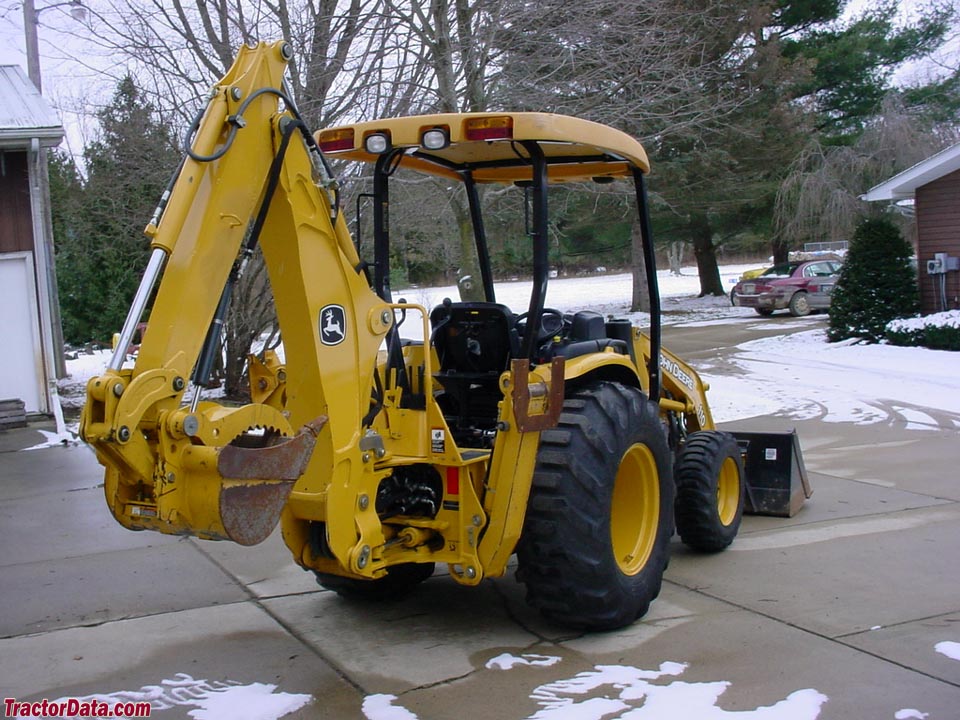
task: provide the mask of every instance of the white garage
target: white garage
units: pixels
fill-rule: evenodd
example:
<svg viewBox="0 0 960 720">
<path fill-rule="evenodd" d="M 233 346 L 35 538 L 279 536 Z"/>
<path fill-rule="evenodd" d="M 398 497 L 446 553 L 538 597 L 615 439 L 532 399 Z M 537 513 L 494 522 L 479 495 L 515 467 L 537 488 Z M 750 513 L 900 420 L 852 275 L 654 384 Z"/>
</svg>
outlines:
<svg viewBox="0 0 960 720">
<path fill-rule="evenodd" d="M 0 400 L 22 401 L 26 413 L 56 414 L 56 378 L 62 366 L 62 346 L 53 259 L 45 160 L 46 149 L 59 145 L 64 132 L 58 117 L 18 66 L 0 66 L 0 338 L 4 347 L 0 357 Z"/>
</svg>

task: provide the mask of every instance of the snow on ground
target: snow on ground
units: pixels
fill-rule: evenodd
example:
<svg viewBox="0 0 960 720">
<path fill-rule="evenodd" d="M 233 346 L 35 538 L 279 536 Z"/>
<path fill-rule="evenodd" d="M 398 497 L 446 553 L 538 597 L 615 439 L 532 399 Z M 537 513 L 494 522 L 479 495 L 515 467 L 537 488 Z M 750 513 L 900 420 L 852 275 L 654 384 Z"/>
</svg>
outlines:
<svg viewBox="0 0 960 720">
<path fill-rule="evenodd" d="M 731 684 L 727 681 L 689 682 L 677 679 L 689 668 L 687 663 L 666 661 L 657 670 L 650 670 L 624 665 L 600 665 L 571 677 L 544 683 L 533 689 L 529 696 L 540 708 L 526 720 L 611 720 L 631 718 L 696 718 L 700 720 L 722 720 L 729 718 L 764 720 L 816 720 L 828 697 L 814 688 L 798 689 L 771 705 L 750 710 L 726 711 L 717 704 Z M 396 695 L 374 694 L 365 697 L 361 708 L 367 720 L 418 720 L 419 716 L 404 706 Z M 562 658 L 557 656 L 503 653 L 487 661 L 485 669 L 495 671 L 509 671 L 522 666 L 548 667 L 561 666 Z M 937 644 L 934 650 L 952 659 L 960 661 L 960 643 L 945 641 Z M 924 719 L 928 714 L 912 708 L 903 708 L 893 715 L 899 720 Z"/>
<path fill-rule="evenodd" d="M 628 273 L 551 279 L 548 283 L 546 306 L 565 312 L 590 308 L 599 312 L 629 318 L 639 325 L 648 324 L 648 316 L 644 313 L 628 313 L 632 295 L 632 275 Z M 722 309 L 724 314 L 747 317 L 755 316 L 752 310 L 733 308 L 726 297 L 696 298 L 699 291 L 699 279 L 695 267 L 685 267 L 678 276 L 664 270 L 657 272 L 663 312 L 669 313 L 682 313 L 690 319 L 694 316 L 717 317 L 717 311 Z M 423 305 L 429 310 L 442 302 L 444 298 L 456 299 L 459 293 L 454 285 L 434 288 L 412 287 L 394 291 L 394 298 Z M 532 285 L 531 281 L 498 282 L 495 288 L 497 301 L 508 306 L 516 313 L 525 312 L 528 308 Z M 726 289 L 732 288 L 743 271 L 757 267 L 756 264 L 721 266 L 721 278 Z"/>
<path fill-rule="evenodd" d="M 812 688 L 798 690 L 772 705 L 744 711 L 725 711 L 716 703 L 731 684 L 726 681 L 704 682 L 687 682 L 675 679 L 688 668 L 687 663 L 663 662 L 656 671 L 621 665 L 600 665 L 572 677 L 541 684 L 530 693 L 530 697 L 540 708 L 526 720 L 608 720 L 645 717 L 654 718 L 696 718 L 700 720 L 721 720 L 728 718 L 767 720 L 814 720 L 819 716 L 821 707 L 829 698 Z M 361 709 L 368 720 L 418 720 L 418 716 L 403 706 L 395 695 L 367 695 Z"/>
<path fill-rule="evenodd" d="M 215 720 L 228 717 L 234 720 L 277 720 L 311 703 L 313 699 L 311 695 L 277 692 L 277 685 L 257 682 L 246 685 L 236 681 L 196 679 L 185 673 L 178 673 L 172 678 L 163 680 L 158 684 L 145 686 L 136 691 L 124 690 L 106 694 L 98 694 L 77 698 L 64 697 L 50 702 L 56 707 L 69 709 L 74 702 L 82 708 L 94 708 L 89 712 L 72 714 L 62 713 L 64 717 L 96 716 L 101 708 L 112 711 L 118 703 L 149 703 L 151 711 L 159 711 L 176 707 L 184 708 L 193 720 Z M 134 716 L 128 708 L 128 716 Z"/>
<path fill-rule="evenodd" d="M 84 401 L 87 382 L 93 377 L 102 374 L 112 355 L 112 350 L 103 349 L 92 352 L 79 351 L 74 355 L 68 354 L 66 362 L 68 377 L 58 382 L 63 408 L 79 409 Z"/>
<path fill-rule="evenodd" d="M 720 422 L 768 414 L 804 419 L 865 424 L 895 421 L 910 429 L 960 429 L 960 376 L 957 372 L 958 353 L 917 348 L 856 344 L 852 341 L 827 344 L 825 330 L 821 328 L 756 340 L 739 345 L 728 361 L 741 373 L 716 375 L 704 368 L 702 373 L 711 386 L 710 403 L 716 420 Z"/>
<path fill-rule="evenodd" d="M 956 372 L 958 353 L 881 345 L 826 343 L 824 315 L 790 319 L 790 327 L 811 327 L 803 332 L 747 342 L 737 347 L 720 367 L 709 363 L 695 366 L 710 384 L 709 398 L 715 421 L 724 422 L 764 415 L 780 415 L 793 418 L 862 423 L 896 422 L 910 429 L 960 428 L 960 373 Z M 691 327 L 721 324 L 736 324 L 757 329 L 769 329 L 771 321 L 746 308 L 732 307 L 726 297 L 697 297 L 699 282 L 695 268 L 684 268 L 680 277 L 660 270 L 659 279 L 664 324 Z M 591 308 L 607 315 L 629 318 L 635 325 L 646 326 L 649 320 L 645 313 L 628 313 L 633 281 L 628 273 L 615 275 L 555 279 L 549 282 L 546 306 L 565 311 Z M 395 293 L 395 297 L 423 305 L 429 310 L 446 297 L 457 298 L 455 286 L 439 288 L 410 288 Z M 497 285 L 497 299 L 518 313 L 526 309 L 532 283 L 514 282 Z M 732 265 L 720 267 L 724 287 L 732 287 L 743 271 L 756 265 Z"/>
<path fill-rule="evenodd" d="M 950 310 L 921 317 L 898 319 L 888 325 L 888 330 L 899 331 L 912 331 L 919 330 L 929 327 L 947 327 L 960 329 L 960 310 Z"/>
<path fill-rule="evenodd" d="M 936 652 L 940 653 L 954 660 L 960 661 L 960 642 L 944 641 L 936 644 L 935 648 Z"/>
</svg>

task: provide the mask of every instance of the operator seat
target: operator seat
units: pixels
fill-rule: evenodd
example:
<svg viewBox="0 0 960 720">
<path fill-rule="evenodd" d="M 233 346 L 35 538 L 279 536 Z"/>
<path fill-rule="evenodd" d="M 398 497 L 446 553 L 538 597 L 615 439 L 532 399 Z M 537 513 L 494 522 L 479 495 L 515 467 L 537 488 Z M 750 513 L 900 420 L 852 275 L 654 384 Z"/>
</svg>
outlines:
<svg viewBox="0 0 960 720">
<path fill-rule="evenodd" d="M 431 312 L 430 319 L 432 328 L 431 341 L 439 360 L 439 372 L 434 376 L 444 390 L 445 397 L 440 402 L 455 432 L 489 429 L 495 424 L 502 393 L 499 386 L 500 375 L 509 368 L 510 360 L 519 355 L 520 341 L 515 325 L 515 316 L 506 305 L 487 302 L 470 302 L 454 303 L 446 300 Z"/>
<path fill-rule="evenodd" d="M 514 315 L 508 307 L 499 303 L 477 302 L 454 303 L 446 301 L 431 312 L 432 340 L 440 362 L 440 371 L 442 375 L 452 374 L 485 376 L 493 372 L 497 376 L 508 368 L 510 359 L 519 353 L 519 337 L 514 325 Z"/>
<path fill-rule="evenodd" d="M 546 354 L 549 358 L 560 357 L 569 359 L 588 354 L 602 352 L 608 348 L 612 348 L 616 353 L 624 355 L 628 354 L 628 344 L 623 339 L 609 336 L 607 326 L 603 315 L 598 312 L 589 310 L 575 312 L 570 321 L 570 329 L 566 337 L 557 343 L 551 343 Z"/>
</svg>

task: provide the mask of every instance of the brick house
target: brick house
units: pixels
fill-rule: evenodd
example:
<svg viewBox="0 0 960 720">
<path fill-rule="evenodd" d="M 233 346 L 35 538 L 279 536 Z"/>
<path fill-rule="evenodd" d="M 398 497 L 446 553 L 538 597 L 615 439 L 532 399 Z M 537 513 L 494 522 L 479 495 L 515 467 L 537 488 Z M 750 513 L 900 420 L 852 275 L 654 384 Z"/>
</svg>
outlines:
<svg viewBox="0 0 960 720">
<path fill-rule="evenodd" d="M 0 356 L 0 400 L 22 400 L 27 413 L 55 414 L 60 410 L 55 398 L 57 371 L 62 365 L 62 347 L 54 276 L 45 161 L 46 149 L 57 146 L 63 138 L 64 130 L 56 114 L 18 66 L 4 65 L 0 67 L 0 304 L 3 352 Z"/>
<path fill-rule="evenodd" d="M 921 295 L 921 312 L 925 314 L 960 308 L 960 252 L 960 143 L 957 143 L 876 186 L 861 197 L 867 201 L 893 201 L 914 200 L 917 240 L 918 273 Z"/>
</svg>

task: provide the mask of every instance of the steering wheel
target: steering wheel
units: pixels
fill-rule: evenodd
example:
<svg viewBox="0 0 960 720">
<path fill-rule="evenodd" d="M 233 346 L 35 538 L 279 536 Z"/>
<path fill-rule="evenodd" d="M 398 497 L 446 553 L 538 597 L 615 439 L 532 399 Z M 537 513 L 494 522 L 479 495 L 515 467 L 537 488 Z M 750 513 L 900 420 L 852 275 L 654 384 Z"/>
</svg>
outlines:
<svg viewBox="0 0 960 720">
<path fill-rule="evenodd" d="M 544 308 L 541 315 L 540 326 L 537 337 L 537 343 L 542 342 L 558 334 L 562 331 L 564 323 L 564 315 L 561 311 L 551 308 Z M 514 326 L 522 339 L 526 330 L 526 321 L 530 312 L 525 312 L 515 317 Z"/>
</svg>

